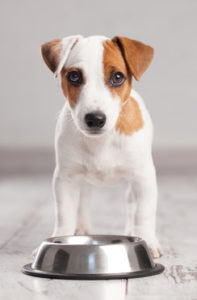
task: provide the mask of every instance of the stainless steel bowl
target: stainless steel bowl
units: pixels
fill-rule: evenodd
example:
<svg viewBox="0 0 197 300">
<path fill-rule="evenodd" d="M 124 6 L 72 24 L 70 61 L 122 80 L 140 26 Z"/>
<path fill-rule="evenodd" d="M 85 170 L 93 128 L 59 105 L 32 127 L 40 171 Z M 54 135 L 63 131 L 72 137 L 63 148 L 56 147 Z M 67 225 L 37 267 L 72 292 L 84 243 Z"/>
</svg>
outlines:
<svg viewBox="0 0 197 300">
<path fill-rule="evenodd" d="M 110 279 L 133 278 L 153 275 L 161 273 L 165 268 L 160 264 L 155 264 L 152 259 L 151 255 L 145 241 L 137 237 L 122 236 L 114 235 L 92 235 L 90 236 L 66 236 L 49 238 L 41 243 L 33 263 L 25 265 L 22 270 L 26 274 L 34 276 L 65 279 Z"/>
</svg>

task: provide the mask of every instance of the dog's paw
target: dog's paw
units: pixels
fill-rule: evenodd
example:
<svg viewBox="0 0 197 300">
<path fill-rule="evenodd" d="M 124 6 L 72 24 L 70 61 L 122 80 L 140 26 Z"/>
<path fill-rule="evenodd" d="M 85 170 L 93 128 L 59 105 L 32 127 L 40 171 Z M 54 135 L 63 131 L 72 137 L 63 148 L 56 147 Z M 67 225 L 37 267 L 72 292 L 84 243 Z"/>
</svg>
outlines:
<svg viewBox="0 0 197 300">
<path fill-rule="evenodd" d="M 146 242 L 152 256 L 152 258 L 158 258 L 162 256 L 162 252 L 160 244 L 155 235 L 144 233 L 139 233 L 141 234 L 136 235 L 140 237 Z"/>
<path fill-rule="evenodd" d="M 158 258 L 162 256 L 163 254 L 160 246 L 155 247 L 151 246 L 149 246 L 149 249 L 151 253 L 153 259 L 154 258 Z"/>
<path fill-rule="evenodd" d="M 158 258 L 162 256 L 163 255 L 162 252 L 161 247 L 157 239 L 158 238 L 152 238 L 150 239 L 145 239 L 145 241 L 146 241 L 150 251 L 153 258 Z"/>
<path fill-rule="evenodd" d="M 75 235 L 89 235 L 90 234 L 89 230 L 82 227 L 78 228 L 77 228 L 75 232 Z"/>
</svg>

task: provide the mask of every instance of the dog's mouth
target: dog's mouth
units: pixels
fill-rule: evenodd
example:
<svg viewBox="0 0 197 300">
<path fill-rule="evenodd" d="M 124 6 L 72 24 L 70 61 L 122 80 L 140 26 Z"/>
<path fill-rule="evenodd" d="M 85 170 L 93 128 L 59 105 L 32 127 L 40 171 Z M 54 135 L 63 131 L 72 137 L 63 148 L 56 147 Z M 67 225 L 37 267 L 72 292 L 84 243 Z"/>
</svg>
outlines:
<svg viewBox="0 0 197 300">
<path fill-rule="evenodd" d="M 106 129 L 102 128 L 103 129 L 95 128 L 90 128 L 92 129 L 85 127 L 87 126 L 80 127 L 82 126 L 78 127 L 83 135 L 84 135 L 91 138 L 98 137 L 102 136 L 106 131 Z"/>
<path fill-rule="evenodd" d="M 102 129 L 86 129 L 85 131 L 86 135 L 91 136 L 97 136 L 101 135 L 106 131 Z"/>
</svg>

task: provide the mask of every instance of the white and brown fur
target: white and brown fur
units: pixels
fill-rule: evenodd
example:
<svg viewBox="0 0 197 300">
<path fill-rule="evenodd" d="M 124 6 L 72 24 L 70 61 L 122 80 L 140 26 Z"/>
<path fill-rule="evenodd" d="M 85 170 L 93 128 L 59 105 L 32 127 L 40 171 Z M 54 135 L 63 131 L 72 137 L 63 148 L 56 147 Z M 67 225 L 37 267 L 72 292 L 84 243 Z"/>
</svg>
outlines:
<svg viewBox="0 0 197 300">
<path fill-rule="evenodd" d="M 89 202 L 91 198 L 89 185 L 104 185 L 113 186 L 125 180 L 128 184 L 128 188 L 126 192 L 128 200 L 127 216 L 125 234 L 138 236 L 144 238 L 150 247 L 153 257 L 159 257 L 161 253 L 160 246 L 155 234 L 155 224 L 157 200 L 157 187 L 155 169 L 152 158 L 151 148 L 153 131 L 151 119 L 142 99 L 131 87 L 132 77 L 138 80 L 148 67 L 153 57 L 153 48 L 142 43 L 122 37 L 116 37 L 111 40 L 102 36 L 93 36 L 86 38 L 79 36 L 72 36 L 57 40 L 42 45 L 42 57 L 49 68 L 56 76 L 60 75 L 63 92 L 66 98 L 65 104 L 58 119 L 55 137 L 56 165 L 53 183 L 54 196 L 56 203 L 56 218 L 53 236 L 81 234 L 87 234 L 91 233 Z M 85 115 L 98 110 L 106 115 L 106 122 L 103 128 L 96 134 L 90 131 L 84 120 Z M 70 70 L 80 70 L 84 80 L 79 87 L 71 85 L 67 79 L 67 75 Z M 113 72 L 122 72 L 127 80 L 119 87 L 110 86 L 110 77 Z"/>
</svg>

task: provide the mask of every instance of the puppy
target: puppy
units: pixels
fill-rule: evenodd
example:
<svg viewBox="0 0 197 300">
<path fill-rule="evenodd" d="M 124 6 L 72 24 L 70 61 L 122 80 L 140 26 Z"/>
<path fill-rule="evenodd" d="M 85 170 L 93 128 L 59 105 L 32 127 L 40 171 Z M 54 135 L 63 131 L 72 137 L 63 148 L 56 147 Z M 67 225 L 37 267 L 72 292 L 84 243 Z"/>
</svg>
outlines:
<svg viewBox="0 0 197 300">
<path fill-rule="evenodd" d="M 139 80 L 151 63 L 153 56 L 153 48 L 138 41 L 118 36 L 111 40 L 103 36 L 93 36 L 86 38 L 79 36 L 70 36 L 62 39 L 57 39 L 42 45 L 41 50 L 43 58 L 48 67 L 56 76 L 60 75 L 63 93 L 66 98 L 65 104 L 58 118 L 55 139 L 56 163 L 53 182 L 54 197 L 56 202 L 56 218 L 53 236 L 84 234 L 90 233 L 90 215 L 89 210 L 90 192 L 88 184 L 99 185 L 115 185 L 123 181 L 128 182 L 127 196 L 128 200 L 127 217 L 125 234 L 139 236 L 146 240 L 154 258 L 159 257 L 161 253 L 160 246 L 155 234 L 155 224 L 157 200 L 157 187 L 155 169 L 152 158 L 151 148 L 152 140 L 152 121 L 140 95 L 132 89 L 132 79 Z"/>
</svg>

